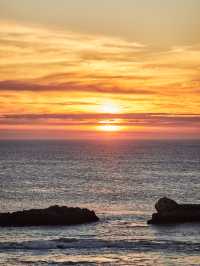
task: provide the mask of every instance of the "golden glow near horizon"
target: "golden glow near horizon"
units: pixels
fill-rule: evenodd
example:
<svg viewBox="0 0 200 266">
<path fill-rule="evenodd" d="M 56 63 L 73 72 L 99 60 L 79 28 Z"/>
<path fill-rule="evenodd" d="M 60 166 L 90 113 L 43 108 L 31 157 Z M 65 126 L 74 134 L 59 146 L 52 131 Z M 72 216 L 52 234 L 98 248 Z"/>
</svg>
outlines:
<svg viewBox="0 0 200 266">
<path fill-rule="evenodd" d="M 97 129 L 101 131 L 110 132 L 116 132 L 122 130 L 121 126 L 109 124 L 105 124 L 105 125 L 98 126 Z"/>
<path fill-rule="evenodd" d="M 114 132 L 121 137 L 165 137 L 200 137 L 200 86 L 199 73 L 200 51 L 200 41 L 195 42 L 193 34 L 189 45 L 183 41 L 171 40 L 156 46 L 144 38 L 134 40 L 130 38 L 124 38 L 123 34 L 119 35 L 76 31 L 72 28 L 55 27 L 23 21 L 16 17 L 16 22 L 6 19 L 0 21 L 0 138 L 29 138 L 33 137 L 42 138 L 94 137 L 103 132 Z M 0 0 L 0 6 L 4 1 Z"/>
<path fill-rule="evenodd" d="M 99 121 L 99 125 L 96 128 L 97 131 L 110 132 L 116 132 L 120 131 L 125 130 L 125 129 L 126 128 L 121 125 L 123 121 L 120 119 L 113 119 L 111 120 L 103 120 Z"/>
</svg>

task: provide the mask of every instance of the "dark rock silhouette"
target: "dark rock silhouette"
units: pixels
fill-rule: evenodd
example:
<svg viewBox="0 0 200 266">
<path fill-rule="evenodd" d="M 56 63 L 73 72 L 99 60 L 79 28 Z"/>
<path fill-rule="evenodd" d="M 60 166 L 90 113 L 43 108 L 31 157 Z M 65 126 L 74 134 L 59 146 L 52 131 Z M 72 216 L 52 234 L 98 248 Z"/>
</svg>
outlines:
<svg viewBox="0 0 200 266">
<path fill-rule="evenodd" d="M 148 224 L 166 224 L 175 223 L 196 222 L 200 222 L 200 204 L 179 204 L 174 201 L 174 200 L 164 197 L 164 198 L 159 199 L 157 203 L 155 205 L 157 212 L 152 215 L 152 219 L 148 221 Z"/>
<path fill-rule="evenodd" d="M 45 209 L 33 209 L 21 211 L 10 213 L 0 213 L 0 226 L 45 226 L 66 225 L 73 225 L 86 223 L 95 222 L 99 220 L 94 211 L 91 211 L 87 209 L 75 208 L 55 205 Z"/>
</svg>

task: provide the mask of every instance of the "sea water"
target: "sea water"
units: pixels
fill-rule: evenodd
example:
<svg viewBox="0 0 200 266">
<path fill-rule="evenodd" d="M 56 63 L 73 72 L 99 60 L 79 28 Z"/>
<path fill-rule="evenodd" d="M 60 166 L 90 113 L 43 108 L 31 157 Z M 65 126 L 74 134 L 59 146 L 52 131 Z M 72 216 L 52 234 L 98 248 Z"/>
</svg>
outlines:
<svg viewBox="0 0 200 266">
<path fill-rule="evenodd" d="M 165 226 L 153 226 L 146 223 L 154 210 L 154 204 L 160 197 L 167 196 L 181 203 L 200 203 L 200 141 L 137 141 L 108 140 L 88 141 L 0 141 L 0 212 L 13 211 L 34 208 L 42 208 L 57 204 L 61 205 L 85 207 L 94 210 L 101 220 L 97 223 L 73 226 L 9 228 L 0 228 L 0 265 L 88 265 L 138 265 L 143 266 L 186 265 L 200 265 L 200 223 Z"/>
</svg>

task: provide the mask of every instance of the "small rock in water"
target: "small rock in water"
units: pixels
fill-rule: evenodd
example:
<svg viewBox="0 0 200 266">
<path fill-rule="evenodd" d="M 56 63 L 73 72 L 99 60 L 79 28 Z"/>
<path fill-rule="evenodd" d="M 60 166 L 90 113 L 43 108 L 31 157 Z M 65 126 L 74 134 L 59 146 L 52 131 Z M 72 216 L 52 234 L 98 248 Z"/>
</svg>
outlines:
<svg viewBox="0 0 200 266">
<path fill-rule="evenodd" d="M 174 223 L 195 222 L 200 222 L 200 204 L 179 204 L 173 200 L 165 197 L 160 199 L 159 199 L 157 203 L 155 205 L 157 212 L 152 215 L 152 219 L 148 221 L 148 224 L 167 224 Z"/>
<path fill-rule="evenodd" d="M 99 220 L 94 211 L 88 210 L 90 209 L 85 209 L 62 206 L 55 205 L 45 209 L 33 209 L 21 211 L 10 213 L 0 213 L 0 226 L 44 226 L 67 225 L 73 225 L 86 223 L 95 222 Z"/>
</svg>

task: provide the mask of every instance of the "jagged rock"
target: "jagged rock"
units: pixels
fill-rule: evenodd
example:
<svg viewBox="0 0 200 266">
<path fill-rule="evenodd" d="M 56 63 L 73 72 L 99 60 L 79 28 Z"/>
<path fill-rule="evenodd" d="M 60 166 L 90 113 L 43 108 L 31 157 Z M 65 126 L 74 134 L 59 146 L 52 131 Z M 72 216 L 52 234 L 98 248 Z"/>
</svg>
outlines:
<svg viewBox="0 0 200 266">
<path fill-rule="evenodd" d="M 45 226 L 66 225 L 73 225 L 86 223 L 95 222 L 99 220 L 94 211 L 91 211 L 87 209 L 75 208 L 55 205 L 45 209 L 33 209 L 21 211 L 10 213 L 0 213 L 0 226 Z"/>
<path fill-rule="evenodd" d="M 157 212 L 152 215 L 152 219 L 148 221 L 148 224 L 165 224 L 174 223 L 195 222 L 200 222 L 200 204 L 179 204 L 174 201 L 174 200 L 164 197 L 164 198 L 159 199 L 157 203 L 155 205 Z"/>
</svg>

